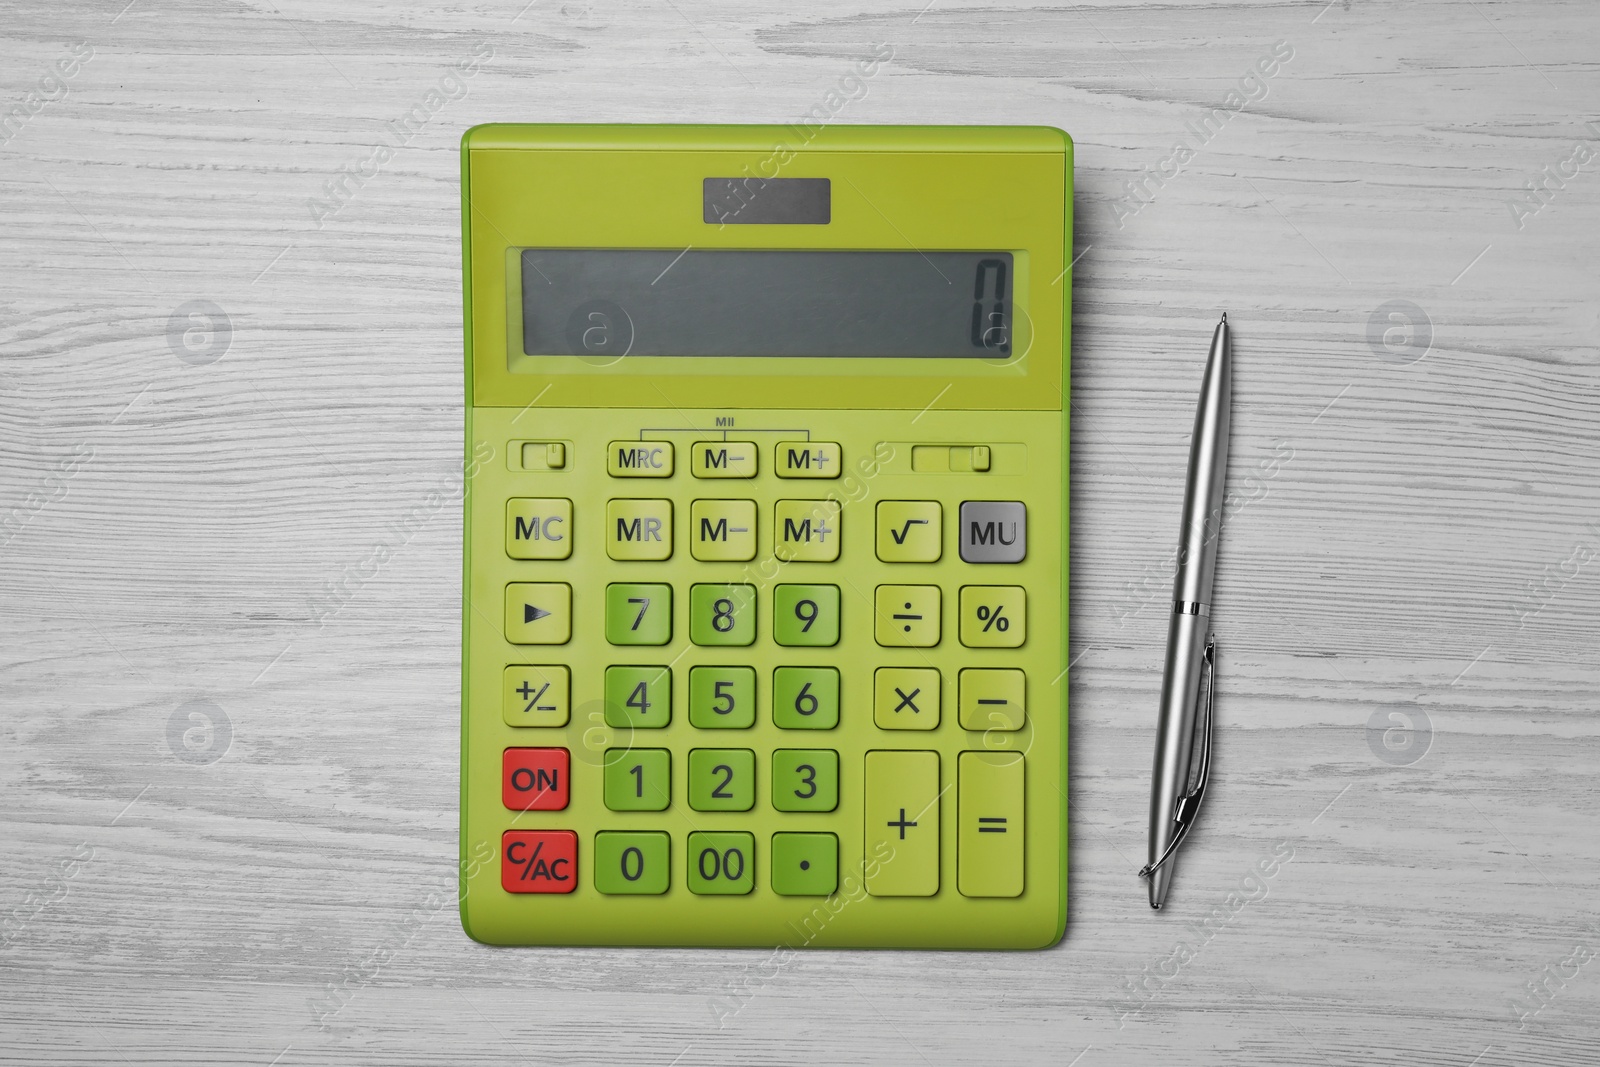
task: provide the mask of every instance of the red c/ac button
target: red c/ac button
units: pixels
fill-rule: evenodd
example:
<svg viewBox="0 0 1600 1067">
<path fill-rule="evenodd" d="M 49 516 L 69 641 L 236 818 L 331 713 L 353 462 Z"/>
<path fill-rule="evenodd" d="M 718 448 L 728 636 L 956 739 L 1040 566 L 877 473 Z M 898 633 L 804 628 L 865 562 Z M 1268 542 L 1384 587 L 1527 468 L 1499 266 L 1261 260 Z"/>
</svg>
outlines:
<svg viewBox="0 0 1600 1067">
<path fill-rule="evenodd" d="M 566 748 L 509 748 L 504 750 L 502 786 L 503 805 L 508 809 L 549 811 L 566 809 L 569 802 L 570 754 Z"/>
<path fill-rule="evenodd" d="M 571 893 L 577 886 L 577 837 L 573 831 L 558 830 L 554 831 L 507 831 L 502 836 L 502 888 L 510 893 Z"/>
</svg>

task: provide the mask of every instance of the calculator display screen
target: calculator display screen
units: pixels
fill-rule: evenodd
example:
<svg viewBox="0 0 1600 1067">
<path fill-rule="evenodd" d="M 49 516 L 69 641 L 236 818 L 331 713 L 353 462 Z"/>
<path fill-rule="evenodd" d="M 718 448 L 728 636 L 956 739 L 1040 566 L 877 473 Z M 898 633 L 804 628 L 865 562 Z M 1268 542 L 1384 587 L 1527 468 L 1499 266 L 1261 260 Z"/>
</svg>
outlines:
<svg viewBox="0 0 1600 1067">
<path fill-rule="evenodd" d="M 1009 358 L 1012 350 L 1014 266 L 1012 253 L 981 251 L 691 250 L 595 249 L 523 249 L 521 255 L 523 349 L 529 355 Z"/>
</svg>

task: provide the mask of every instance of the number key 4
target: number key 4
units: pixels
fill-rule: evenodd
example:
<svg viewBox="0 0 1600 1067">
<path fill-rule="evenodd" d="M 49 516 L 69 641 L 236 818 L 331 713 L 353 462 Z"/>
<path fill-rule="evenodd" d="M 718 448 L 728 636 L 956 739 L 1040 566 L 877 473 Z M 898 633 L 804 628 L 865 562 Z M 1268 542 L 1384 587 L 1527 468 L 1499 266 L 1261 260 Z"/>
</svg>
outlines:
<svg viewBox="0 0 1600 1067">
<path fill-rule="evenodd" d="M 660 728 L 667 726 L 671 720 L 671 669 L 665 666 L 611 666 L 605 671 L 604 723 L 609 727 Z"/>
</svg>

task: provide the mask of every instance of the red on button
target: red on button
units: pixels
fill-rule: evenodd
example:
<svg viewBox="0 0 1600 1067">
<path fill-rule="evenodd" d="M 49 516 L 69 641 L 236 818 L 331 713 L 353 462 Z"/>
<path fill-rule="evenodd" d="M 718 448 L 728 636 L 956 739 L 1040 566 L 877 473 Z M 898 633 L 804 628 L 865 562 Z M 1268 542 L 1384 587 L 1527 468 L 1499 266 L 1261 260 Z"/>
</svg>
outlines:
<svg viewBox="0 0 1600 1067">
<path fill-rule="evenodd" d="M 502 888 L 510 893 L 571 893 L 577 885 L 577 835 L 571 831 L 507 831 L 502 836 Z"/>
<path fill-rule="evenodd" d="M 569 784 L 570 760 L 569 751 L 564 748 L 509 748 L 504 751 L 502 787 L 503 804 L 507 809 L 549 811 L 566 809 L 569 802 Z"/>
</svg>

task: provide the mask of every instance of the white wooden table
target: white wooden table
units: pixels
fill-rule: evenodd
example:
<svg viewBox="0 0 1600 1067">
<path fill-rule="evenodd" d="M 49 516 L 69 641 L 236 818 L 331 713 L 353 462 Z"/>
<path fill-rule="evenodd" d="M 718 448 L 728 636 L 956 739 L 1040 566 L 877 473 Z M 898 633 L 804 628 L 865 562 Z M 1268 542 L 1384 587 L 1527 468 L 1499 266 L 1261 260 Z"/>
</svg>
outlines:
<svg viewBox="0 0 1600 1067">
<path fill-rule="evenodd" d="M 214 5 L 115 0 L 1 7 L 0 289 L 0 1063 L 982 1063 L 1413 1064 L 1600 1063 L 1596 684 L 1600 658 L 1600 460 L 1596 236 L 1600 223 L 1599 7 L 1587 1 L 979 6 L 730 3 L 401 5 L 301 0 Z M 895 51 L 836 122 L 1052 123 L 1076 138 L 1071 915 L 1060 947 L 1028 954 L 812 953 L 776 969 L 769 951 L 498 951 L 468 942 L 455 917 L 462 390 L 457 181 L 459 132 L 478 121 L 791 121 L 818 103 L 876 43 Z M 1236 328 L 1235 491 L 1218 580 L 1219 736 L 1213 791 L 1164 913 L 1151 913 L 1138 880 L 1169 575 L 1193 402 L 1209 329 L 1224 307 Z"/>
</svg>

